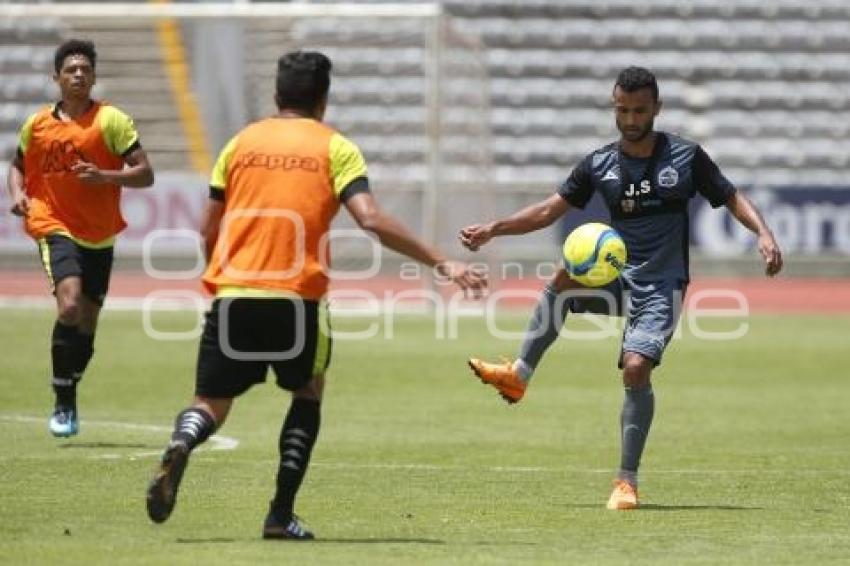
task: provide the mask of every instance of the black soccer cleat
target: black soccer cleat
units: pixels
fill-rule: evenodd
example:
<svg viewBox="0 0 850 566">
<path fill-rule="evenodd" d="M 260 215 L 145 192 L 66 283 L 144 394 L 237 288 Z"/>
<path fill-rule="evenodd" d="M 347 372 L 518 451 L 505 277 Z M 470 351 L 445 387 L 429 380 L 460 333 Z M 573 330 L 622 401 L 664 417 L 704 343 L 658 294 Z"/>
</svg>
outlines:
<svg viewBox="0 0 850 566">
<path fill-rule="evenodd" d="M 262 533 L 263 539 L 292 540 L 297 541 L 314 540 L 315 536 L 312 532 L 304 528 L 297 517 L 293 514 L 287 519 L 282 521 L 277 518 L 272 510 L 270 510 L 264 522 Z"/>
<path fill-rule="evenodd" d="M 175 505 L 178 490 L 186 466 L 188 462 L 189 451 L 187 446 L 181 442 L 171 442 L 166 449 L 162 457 L 160 465 L 154 478 L 148 486 L 146 500 L 147 512 L 151 520 L 156 523 L 162 523 L 168 519 Z"/>
</svg>

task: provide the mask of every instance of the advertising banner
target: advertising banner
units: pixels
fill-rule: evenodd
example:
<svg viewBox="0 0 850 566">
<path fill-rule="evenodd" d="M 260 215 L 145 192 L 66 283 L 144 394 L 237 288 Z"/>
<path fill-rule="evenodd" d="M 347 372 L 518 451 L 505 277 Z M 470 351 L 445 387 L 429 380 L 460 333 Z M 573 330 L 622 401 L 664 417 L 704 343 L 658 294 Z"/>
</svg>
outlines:
<svg viewBox="0 0 850 566">
<path fill-rule="evenodd" d="M 146 247 L 155 256 L 195 256 L 198 248 L 197 230 L 199 226 L 202 207 L 208 196 L 207 180 L 199 175 L 183 173 L 157 172 L 155 186 L 148 189 L 123 189 L 122 208 L 129 227 L 118 238 L 117 253 L 127 255 L 141 255 Z M 850 185 L 837 187 L 807 186 L 756 187 L 743 190 L 759 206 L 786 253 L 810 255 L 831 254 L 850 255 Z M 705 200 L 698 196 L 691 201 L 691 239 L 693 251 L 713 257 L 729 257 L 745 253 L 754 246 L 755 237 L 733 219 L 725 208 L 712 209 Z M 32 251 L 35 245 L 23 232 L 20 219 L 9 214 L 10 202 L 5 187 L 0 196 L 0 253 L 19 253 Z M 608 221 L 609 214 L 597 194 L 583 211 L 571 211 L 561 224 L 562 234 L 566 234 L 574 227 L 586 221 Z M 5 180 L 5 167 L 0 172 Z M 511 245 L 506 239 L 502 245 Z"/>
<path fill-rule="evenodd" d="M 774 232 L 785 253 L 808 255 L 829 254 L 850 255 L 850 186 L 831 187 L 815 186 L 784 186 L 780 187 L 756 187 L 743 189 L 760 209 Z M 724 207 L 713 209 L 703 198 L 696 196 L 690 203 L 690 225 L 692 250 L 713 257 L 730 257 L 743 254 L 755 246 L 755 236 L 735 220 Z M 563 225 L 563 234 L 567 234 L 574 227 L 584 222 L 596 220 L 607 221 L 609 217 L 607 210 L 597 194 L 583 211 L 573 211 L 566 216 Z"/>
</svg>

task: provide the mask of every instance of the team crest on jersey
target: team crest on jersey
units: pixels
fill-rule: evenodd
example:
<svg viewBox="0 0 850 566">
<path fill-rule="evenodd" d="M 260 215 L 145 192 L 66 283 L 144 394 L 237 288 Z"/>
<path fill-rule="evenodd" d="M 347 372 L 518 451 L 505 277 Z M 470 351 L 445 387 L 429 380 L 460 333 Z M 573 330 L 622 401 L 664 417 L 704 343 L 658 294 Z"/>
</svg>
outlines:
<svg viewBox="0 0 850 566">
<path fill-rule="evenodd" d="M 621 202 L 621 207 L 624 213 L 630 213 L 634 211 L 635 207 L 635 199 L 623 199 Z"/>
<path fill-rule="evenodd" d="M 678 183 L 679 176 L 677 171 L 671 166 L 667 166 L 659 172 L 658 177 L 658 185 L 662 187 L 668 188 L 673 187 Z"/>
</svg>

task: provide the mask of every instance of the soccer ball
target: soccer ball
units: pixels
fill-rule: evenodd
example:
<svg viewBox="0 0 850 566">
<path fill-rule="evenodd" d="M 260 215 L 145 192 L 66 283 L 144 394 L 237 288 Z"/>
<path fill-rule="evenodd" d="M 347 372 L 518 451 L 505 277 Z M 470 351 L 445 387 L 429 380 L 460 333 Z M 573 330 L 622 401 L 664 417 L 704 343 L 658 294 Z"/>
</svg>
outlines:
<svg viewBox="0 0 850 566">
<path fill-rule="evenodd" d="M 627 255 L 625 244 L 617 231 L 603 223 L 586 223 L 573 230 L 566 239 L 563 248 L 563 253 L 568 271 L 572 279 L 588 287 L 598 287 L 608 284 L 618 277 L 625 266 Z"/>
</svg>

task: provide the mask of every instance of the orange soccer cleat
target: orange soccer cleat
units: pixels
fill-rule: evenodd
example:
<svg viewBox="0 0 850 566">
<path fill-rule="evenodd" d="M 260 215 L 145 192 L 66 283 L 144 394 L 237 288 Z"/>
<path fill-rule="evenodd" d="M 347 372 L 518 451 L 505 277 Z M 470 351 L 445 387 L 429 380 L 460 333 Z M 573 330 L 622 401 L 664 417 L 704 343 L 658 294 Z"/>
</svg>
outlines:
<svg viewBox="0 0 850 566">
<path fill-rule="evenodd" d="M 521 400 L 524 395 L 527 385 L 527 383 L 517 374 L 511 361 L 504 359 L 502 363 L 489 363 L 476 358 L 469 358 L 468 364 L 475 374 L 483 383 L 488 384 L 496 388 L 505 401 L 511 404 L 515 403 Z"/>
<path fill-rule="evenodd" d="M 610 510 L 626 510 L 635 509 L 639 506 L 638 497 L 638 492 L 637 487 L 621 479 L 614 480 L 614 488 L 606 506 Z"/>
</svg>

